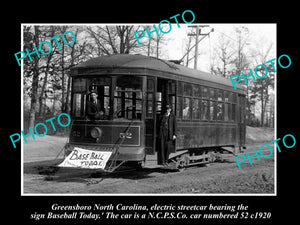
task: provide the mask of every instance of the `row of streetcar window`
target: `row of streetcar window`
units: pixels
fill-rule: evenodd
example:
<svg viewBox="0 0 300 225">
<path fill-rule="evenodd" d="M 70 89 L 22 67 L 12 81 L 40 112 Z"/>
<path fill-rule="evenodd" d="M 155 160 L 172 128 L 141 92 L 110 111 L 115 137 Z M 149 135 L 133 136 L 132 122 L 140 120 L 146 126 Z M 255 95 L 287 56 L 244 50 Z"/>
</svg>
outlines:
<svg viewBox="0 0 300 225">
<path fill-rule="evenodd" d="M 105 112 L 101 120 L 120 119 L 137 120 L 141 120 L 142 114 L 142 77 L 134 76 L 119 76 L 117 77 L 101 77 L 88 79 L 78 78 L 73 79 L 73 110 L 72 112 L 74 117 L 83 117 L 87 116 L 86 113 L 87 102 L 91 100 L 89 93 L 93 90 L 95 90 L 97 94 L 97 99 L 101 108 Z M 113 102 L 111 102 L 111 87 L 114 86 L 113 95 Z"/>
<path fill-rule="evenodd" d="M 232 92 L 209 87 L 186 83 L 182 82 L 178 82 L 177 95 L 177 102 L 176 113 L 177 117 L 183 120 L 192 120 L 215 121 L 236 121 L 237 99 L 237 94 Z"/>
<path fill-rule="evenodd" d="M 187 83 L 179 81 L 170 80 L 163 85 L 159 85 L 155 94 L 155 80 L 149 79 L 147 83 L 146 100 L 146 118 L 150 118 L 153 116 L 154 98 L 156 94 L 156 112 L 160 114 L 163 103 L 162 99 L 167 98 L 175 111 L 176 117 L 183 120 L 220 121 L 237 121 L 237 94 L 232 92 L 205 86 Z M 116 78 L 114 94 L 113 113 L 115 117 L 121 117 L 129 119 L 141 119 L 142 107 L 142 79 L 139 77 L 133 77 L 136 79 L 129 79 L 125 76 L 121 76 Z M 105 115 L 109 118 L 111 108 L 110 103 L 110 97 L 111 78 L 88 79 L 86 85 L 86 80 L 76 78 L 73 84 L 73 116 L 79 117 L 85 114 L 86 99 L 86 92 L 87 87 L 97 90 L 99 99 L 105 110 Z M 166 92 L 168 96 L 162 95 Z"/>
</svg>

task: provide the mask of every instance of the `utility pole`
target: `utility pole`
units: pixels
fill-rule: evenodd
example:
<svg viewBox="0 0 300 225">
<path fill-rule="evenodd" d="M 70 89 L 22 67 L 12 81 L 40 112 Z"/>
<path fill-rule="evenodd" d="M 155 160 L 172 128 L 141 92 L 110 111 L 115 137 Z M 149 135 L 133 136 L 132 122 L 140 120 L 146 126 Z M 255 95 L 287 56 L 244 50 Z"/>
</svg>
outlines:
<svg viewBox="0 0 300 225">
<path fill-rule="evenodd" d="M 195 50 L 195 54 L 194 65 L 194 69 L 197 69 L 198 53 L 198 42 L 199 32 L 201 32 L 201 29 L 199 29 L 199 26 L 196 26 L 196 39 L 195 44 L 196 42 Z"/>
<path fill-rule="evenodd" d="M 201 40 L 206 36 L 210 34 L 210 32 L 213 32 L 214 30 L 215 29 L 210 29 L 212 30 L 208 33 L 204 34 L 201 34 L 201 28 L 205 27 L 209 27 L 209 25 L 192 25 L 187 27 L 196 28 L 196 32 L 194 33 L 188 33 L 188 36 L 196 36 L 196 39 L 195 44 L 192 48 L 188 49 L 188 51 L 182 58 L 182 59 L 184 58 L 186 54 L 188 54 L 190 50 L 194 47 L 195 47 L 194 65 L 194 69 L 197 69 L 198 53 L 198 45 Z M 204 36 L 200 39 L 199 41 L 199 36 Z"/>
</svg>

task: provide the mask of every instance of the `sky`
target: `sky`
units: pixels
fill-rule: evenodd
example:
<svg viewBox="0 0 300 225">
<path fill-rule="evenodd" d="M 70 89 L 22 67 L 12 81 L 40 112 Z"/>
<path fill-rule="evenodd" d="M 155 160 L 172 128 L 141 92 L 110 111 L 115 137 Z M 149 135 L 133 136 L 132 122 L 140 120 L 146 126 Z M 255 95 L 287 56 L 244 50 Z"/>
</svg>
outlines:
<svg viewBox="0 0 300 225">
<path fill-rule="evenodd" d="M 248 28 L 250 37 L 245 50 L 246 52 L 256 47 L 258 43 L 262 42 L 268 43 L 273 42 L 273 48 L 271 51 L 272 56 L 276 57 L 276 23 L 262 24 L 258 23 L 254 24 L 197 24 L 191 24 L 192 25 L 209 25 L 209 27 L 204 27 L 201 33 L 208 33 L 213 27 L 214 31 L 207 36 L 200 42 L 198 47 L 200 55 L 198 58 L 198 70 L 209 72 L 210 58 L 213 54 L 213 48 L 217 45 L 219 36 L 222 35 L 232 41 L 235 41 L 235 35 L 234 31 L 235 27 L 244 26 Z M 172 30 L 167 34 L 165 34 L 167 40 L 167 44 L 162 52 L 161 58 L 168 59 L 181 59 L 184 54 L 186 53 L 185 48 L 186 43 L 188 43 L 188 38 L 187 33 L 188 33 L 196 29 L 189 28 L 187 24 L 181 24 L 179 29 L 176 24 L 172 24 Z M 192 61 L 188 67 L 193 67 L 194 63 Z M 192 40 L 192 45 L 194 45 L 196 41 Z M 194 54 L 194 49 L 191 52 L 192 57 Z"/>
<path fill-rule="evenodd" d="M 245 52 L 249 51 L 257 46 L 257 43 L 273 43 L 273 48 L 271 52 L 272 56 L 276 57 L 276 23 L 270 23 L 266 24 L 258 23 L 247 24 L 243 23 L 227 23 L 219 24 L 221 23 L 205 24 L 194 23 L 190 24 L 180 23 L 180 29 L 176 23 L 172 23 L 172 28 L 170 32 L 165 34 L 165 45 L 161 45 L 162 47 L 160 58 L 168 60 L 177 60 L 182 58 L 186 52 L 186 46 L 188 42 L 188 35 L 186 35 L 192 31 L 196 30 L 188 27 L 188 26 L 199 25 L 209 25 L 209 27 L 204 27 L 201 33 L 207 33 L 213 28 L 214 30 L 199 43 L 198 48 L 199 55 L 198 58 L 198 65 L 197 69 L 207 72 L 210 72 L 210 62 L 213 56 L 213 51 L 216 47 L 218 43 L 218 37 L 222 35 L 232 41 L 235 39 L 235 34 L 234 30 L 236 27 L 243 26 L 247 27 L 249 30 L 250 38 L 246 47 Z M 155 23 L 150 24 L 141 24 L 144 25 L 148 25 L 152 26 L 155 24 L 157 28 L 159 26 Z M 194 49 L 189 53 L 191 58 L 194 54 Z M 189 67 L 193 68 L 194 63 L 191 60 Z M 77 24 L 80 25 L 98 25 L 96 24 Z M 193 38 L 191 45 L 195 45 L 195 41 Z M 45 25 L 56 25 L 54 24 L 42 24 Z M 130 25 L 140 25 L 138 24 L 127 24 Z M 68 24 L 71 25 L 77 25 L 75 24 Z M 101 25 L 107 25 L 105 24 L 98 24 Z M 148 38 L 146 35 L 144 38 Z M 167 26 L 166 24 L 163 25 Z"/>
</svg>

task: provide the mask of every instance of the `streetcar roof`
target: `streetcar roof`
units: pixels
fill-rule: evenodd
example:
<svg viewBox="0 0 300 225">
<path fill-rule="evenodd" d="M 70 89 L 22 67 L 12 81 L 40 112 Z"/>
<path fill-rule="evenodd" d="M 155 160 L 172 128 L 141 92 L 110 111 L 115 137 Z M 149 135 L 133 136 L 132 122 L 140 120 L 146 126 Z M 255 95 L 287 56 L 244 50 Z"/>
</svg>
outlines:
<svg viewBox="0 0 300 225">
<path fill-rule="evenodd" d="M 144 73 L 144 75 L 156 75 L 153 73 L 149 73 L 149 71 L 164 72 L 163 75 L 170 74 L 177 75 L 176 77 L 180 76 L 192 78 L 196 80 L 206 81 L 206 82 L 218 84 L 234 90 L 232 83 L 229 79 L 211 74 L 203 71 L 196 70 L 180 65 L 174 63 L 169 61 L 147 56 L 136 54 L 137 55 L 123 54 L 112 55 L 102 56 L 90 59 L 72 68 L 71 76 L 78 76 L 104 74 L 124 73 L 124 69 L 128 69 L 129 74 L 134 74 L 134 70 L 139 69 L 140 72 Z M 244 86 L 237 84 L 237 91 L 244 93 Z M 105 69 L 106 73 L 100 72 Z M 162 74 L 163 73 L 156 73 L 157 74 Z"/>
</svg>

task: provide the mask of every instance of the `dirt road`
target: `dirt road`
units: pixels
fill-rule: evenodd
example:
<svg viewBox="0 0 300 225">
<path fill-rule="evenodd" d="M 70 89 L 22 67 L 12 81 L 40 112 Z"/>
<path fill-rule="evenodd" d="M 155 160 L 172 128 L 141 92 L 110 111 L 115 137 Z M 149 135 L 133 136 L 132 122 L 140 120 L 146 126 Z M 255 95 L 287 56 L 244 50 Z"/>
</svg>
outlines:
<svg viewBox="0 0 300 225">
<path fill-rule="evenodd" d="M 206 166 L 190 167 L 183 171 L 179 172 L 170 171 L 156 165 L 156 156 L 147 156 L 147 160 L 143 169 L 106 174 L 93 170 L 88 170 L 64 168 L 58 168 L 54 166 L 62 160 L 56 157 L 59 152 L 66 141 L 66 138 L 51 136 L 46 136 L 30 142 L 24 146 L 23 188 L 25 194 L 209 194 L 248 194 L 253 193 L 270 194 L 274 194 L 274 157 L 264 158 L 259 161 L 254 158 L 252 166 L 249 162 L 241 164 L 243 169 L 239 170 L 232 154 L 223 154 L 224 162 L 213 163 Z M 252 143 L 246 147 L 251 156 L 254 148 L 259 149 L 262 143 Z"/>
</svg>

